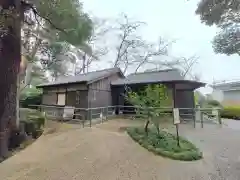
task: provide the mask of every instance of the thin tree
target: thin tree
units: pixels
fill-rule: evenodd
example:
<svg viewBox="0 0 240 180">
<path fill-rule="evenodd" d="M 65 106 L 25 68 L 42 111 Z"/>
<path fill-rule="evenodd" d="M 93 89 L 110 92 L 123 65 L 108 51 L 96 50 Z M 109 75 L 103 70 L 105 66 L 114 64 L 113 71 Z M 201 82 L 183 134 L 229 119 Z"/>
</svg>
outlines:
<svg viewBox="0 0 240 180">
<path fill-rule="evenodd" d="M 143 91 L 134 92 L 130 90 L 128 92 L 125 98 L 128 101 L 134 106 L 136 113 L 136 115 L 142 119 L 145 119 L 145 125 L 144 130 L 145 128 L 145 132 L 148 136 L 148 127 L 150 123 L 154 124 L 156 128 L 158 133 L 159 133 L 159 125 L 160 117 L 162 110 L 161 108 L 166 107 L 166 103 L 168 102 L 168 96 L 169 98 L 167 87 L 161 84 L 159 85 L 147 85 Z"/>
<path fill-rule="evenodd" d="M 131 19 L 125 14 L 117 22 L 117 26 L 113 28 L 117 35 L 117 41 L 118 43 L 115 50 L 116 52 L 116 57 L 113 63 L 113 67 L 120 67 L 124 74 L 129 70 L 133 71 L 133 73 L 136 73 L 148 66 L 154 66 L 153 70 L 157 70 L 167 68 L 176 68 L 180 69 L 184 77 L 191 72 L 193 65 L 197 63 L 198 57 L 194 56 L 188 58 L 182 57 L 181 58 L 177 57 L 170 57 L 168 52 L 170 47 L 176 40 L 168 41 L 162 37 L 159 37 L 159 41 L 155 43 L 151 43 L 143 39 L 139 34 L 139 32 L 145 23 L 140 21 L 136 21 Z"/>
</svg>

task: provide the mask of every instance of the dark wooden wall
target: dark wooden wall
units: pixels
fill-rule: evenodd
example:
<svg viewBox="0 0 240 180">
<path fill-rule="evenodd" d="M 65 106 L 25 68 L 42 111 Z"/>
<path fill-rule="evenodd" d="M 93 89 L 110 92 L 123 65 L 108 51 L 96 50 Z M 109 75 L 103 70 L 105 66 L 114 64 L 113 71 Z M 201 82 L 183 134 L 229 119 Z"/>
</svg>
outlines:
<svg viewBox="0 0 240 180">
<path fill-rule="evenodd" d="M 179 109 L 180 117 L 181 117 L 187 120 L 188 119 L 193 120 L 195 112 L 193 108 L 195 107 L 194 98 L 194 94 L 193 90 L 181 90 L 176 92 L 176 104 Z M 182 108 L 187 108 L 185 109 L 180 109 Z"/>
<path fill-rule="evenodd" d="M 104 107 L 108 106 L 112 106 L 112 95 L 111 82 L 120 78 L 121 78 L 121 76 L 118 72 L 117 74 L 113 74 L 105 78 L 95 82 L 89 85 L 88 98 L 88 102 L 89 108 Z"/>
<path fill-rule="evenodd" d="M 178 91 L 177 89 L 176 96 L 176 103 L 178 108 L 194 108 L 195 104 L 194 106 L 194 92 L 191 90 L 182 90 Z"/>
<path fill-rule="evenodd" d="M 59 86 L 53 87 L 44 87 L 43 89 L 43 93 L 42 104 L 45 105 L 57 105 L 57 94 L 60 93 L 65 93 L 66 95 L 66 106 L 85 107 L 87 108 L 87 97 L 88 93 L 87 92 L 87 88 L 86 84 L 70 84 L 68 85 Z M 76 101 L 76 91 L 79 91 L 81 96 L 80 99 L 81 99 L 80 104 L 77 104 Z"/>
<path fill-rule="evenodd" d="M 176 100 L 175 98 L 177 108 L 185 108 L 189 108 L 189 110 L 182 110 L 180 109 L 180 114 L 189 113 L 189 111 L 192 112 L 194 107 L 195 106 L 194 101 L 194 94 L 193 90 L 177 90 L 176 93 Z M 123 94 L 125 89 L 124 86 L 113 86 L 112 89 L 112 99 L 113 105 L 118 106 L 116 105 L 125 106 L 132 106 L 131 104 L 127 102 L 121 94 Z M 169 90 L 169 93 L 172 93 L 172 89 L 171 86 L 168 86 Z M 129 87 L 134 91 L 138 89 L 135 87 Z M 171 104 L 167 106 L 169 107 L 173 107 L 173 103 Z M 172 96 L 169 96 L 169 98 L 173 101 Z M 130 109 L 132 108 L 127 108 Z"/>
</svg>

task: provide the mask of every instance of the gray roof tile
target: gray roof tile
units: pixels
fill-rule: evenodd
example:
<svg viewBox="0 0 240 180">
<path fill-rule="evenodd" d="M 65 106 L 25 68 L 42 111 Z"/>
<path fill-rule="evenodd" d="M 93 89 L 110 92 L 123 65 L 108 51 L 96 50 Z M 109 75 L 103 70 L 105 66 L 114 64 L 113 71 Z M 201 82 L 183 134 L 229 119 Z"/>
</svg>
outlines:
<svg viewBox="0 0 240 180">
<path fill-rule="evenodd" d="M 128 75 L 125 79 L 120 79 L 112 82 L 112 85 L 118 85 L 129 84 L 148 83 L 168 82 L 171 81 L 180 81 L 184 80 L 184 79 L 183 75 L 182 77 L 180 71 L 176 69 L 165 69 L 167 70 L 163 70 L 157 71 L 147 72 L 132 74 Z"/>
<path fill-rule="evenodd" d="M 38 85 L 37 87 L 53 86 L 67 84 L 77 83 L 86 82 L 88 83 L 95 80 L 103 78 L 110 74 L 120 72 L 122 71 L 118 68 L 109 68 L 111 69 L 107 69 L 96 71 L 91 72 L 84 74 L 82 74 L 74 76 L 68 76 L 62 77 L 57 80 L 56 81 L 43 84 Z"/>
</svg>

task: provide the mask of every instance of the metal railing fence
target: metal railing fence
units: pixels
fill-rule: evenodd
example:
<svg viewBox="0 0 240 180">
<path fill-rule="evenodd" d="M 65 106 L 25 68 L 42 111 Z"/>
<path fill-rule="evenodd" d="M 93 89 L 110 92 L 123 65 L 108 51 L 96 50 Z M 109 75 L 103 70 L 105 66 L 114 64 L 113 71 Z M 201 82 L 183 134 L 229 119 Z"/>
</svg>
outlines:
<svg viewBox="0 0 240 180">
<path fill-rule="evenodd" d="M 111 106 L 103 107 L 89 108 L 83 109 L 85 108 L 64 107 L 54 106 L 39 105 L 37 106 L 31 106 L 36 108 L 45 113 L 46 119 L 51 120 L 56 120 L 62 122 L 66 122 L 78 124 L 82 124 L 83 127 L 87 126 L 91 126 L 94 124 L 101 123 L 114 117 L 128 118 L 133 119 L 143 118 L 146 116 L 146 112 L 149 111 L 155 112 L 157 113 L 156 117 L 168 119 L 173 121 L 173 107 L 148 107 L 148 110 L 145 108 L 133 106 Z M 222 124 L 220 113 L 220 109 L 214 108 L 202 108 L 199 107 L 195 108 L 179 108 L 179 114 L 181 123 L 192 123 L 194 127 L 196 127 L 196 123 L 200 123 L 202 128 L 204 125 L 204 123 L 217 123 Z M 141 113 L 135 113 L 139 111 Z M 68 113 L 68 116 L 64 115 Z"/>
</svg>

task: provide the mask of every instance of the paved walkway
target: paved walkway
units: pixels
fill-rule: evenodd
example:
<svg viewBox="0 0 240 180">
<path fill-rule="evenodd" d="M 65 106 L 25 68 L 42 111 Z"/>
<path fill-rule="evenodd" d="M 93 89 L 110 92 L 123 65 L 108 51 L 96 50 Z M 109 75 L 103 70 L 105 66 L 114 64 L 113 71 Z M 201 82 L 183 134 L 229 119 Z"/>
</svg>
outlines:
<svg viewBox="0 0 240 180">
<path fill-rule="evenodd" d="M 206 125 L 203 129 L 199 128 L 195 129 L 187 125 L 180 125 L 180 134 L 187 136 L 199 146 L 204 152 L 204 159 L 199 161 L 191 162 L 183 162 L 171 160 L 154 155 L 138 145 L 120 128 L 128 126 L 130 121 L 123 120 L 119 121 L 114 120 L 91 128 L 77 129 L 72 129 L 65 132 L 56 133 L 43 136 L 33 144 L 26 149 L 1 164 L 0 165 L 0 178 L 6 180 L 129 180 L 209 180 L 236 180 L 240 179 L 240 160 L 239 162 L 240 146 L 239 142 L 240 136 L 240 131 L 233 130 L 225 127 L 221 128 L 213 125 Z"/>
<path fill-rule="evenodd" d="M 232 129 L 240 130 L 240 120 L 225 119 L 223 119 L 223 123 L 227 126 Z"/>
</svg>

